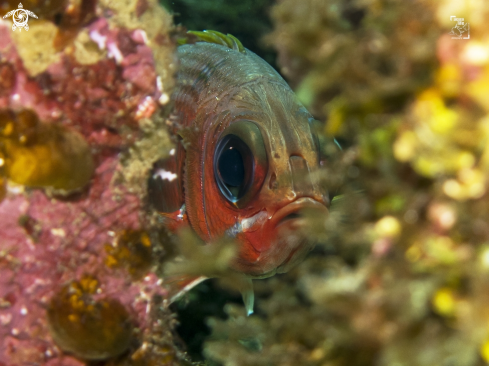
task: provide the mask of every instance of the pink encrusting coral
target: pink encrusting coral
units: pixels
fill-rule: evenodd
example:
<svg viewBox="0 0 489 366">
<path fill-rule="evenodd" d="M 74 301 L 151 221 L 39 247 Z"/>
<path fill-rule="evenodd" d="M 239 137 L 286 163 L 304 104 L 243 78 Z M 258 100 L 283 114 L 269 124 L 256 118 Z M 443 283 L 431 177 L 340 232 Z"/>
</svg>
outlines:
<svg viewBox="0 0 489 366">
<path fill-rule="evenodd" d="M 5 186 L 3 199 L 0 191 L 0 365 L 80 365 L 91 359 L 100 360 L 122 355 L 129 360 L 152 360 L 155 354 L 164 355 L 157 364 L 171 365 L 176 360 L 170 333 L 155 335 L 164 323 L 171 329 L 172 318 L 158 307 L 165 293 L 160 280 L 152 271 L 152 253 L 157 246 L 152 218 L 143 209 L 145 178 L 153 162 L 167 153 L 171 146 L 161 125 L 165 122 L 155 111 L 167 101 L 172 86 L 173 46 L 168 34 L 172 18 L 153 1 L 136 1 L 120 4 L 101 1 L 96 6 L 93 21 L 79 26 L 63 47 L 54 46 L 57 25 L 45 20 L 31 20 L 29 32 L 13 33 L 10 22 L 0 21 L 0 186 Z M 60 180 L 58 175 L 70 175 L 78 169 L 91 179 Z M 154 311 L 164 312 L 155 324 Z M 154 149 L 139 149 L 146 144 Z M 159 129 L 159 133 L 151 134 L 152 129 Z"/>
<path fill-rule="evenodd" d="M 138 128 L 136 114 L 149 99 L 156 104 L 162 95 L 162 90 L 157 88 L 157 79 L 152 50 L 138 34 L 145 34 L 144 30 L 110 29 L 106 19 L 102 18 L 86 27 L 90 38 L 87 42 L 91 46 L 102 47 L 94 52 L 100 51 L 100 61 L 86 65 L 80 63 L 76 56 L 67 52 L 59 53 L 58 61 L 49 65 L 46 71 L 31 77 L 23 65 L 11 39 L 11 30 L 6 26 L 0 27 L 1 39 L 11 41 L 0 44 L 2 81 L 7 84 L 0 97 L 0 108 L 32 108 L 44 122 L 57 122 L 74 126 L 90 141 L 94 142 L 99 146 L 124 147 L 135 138 Z M 130 129 L 124 134 L 120 133 L 119 128 Z M 151 117 L 150 113 L 138 117 Z"/>
<path fill-rule="evenodd" d="M 2 349 L 4 359 L 13 362 L 45 362 L 52 358 L 60 355 L 60 351 L 53 345 L 48 329 L 45 311 L 52 297 L 65 284 L 81 278 L 88 273 L 96 276 L 100 284 L 99 296 L 105 296 L 117 299 L 131 310 L 135 323 L 140 325 L 144 320 L 147 299 L 141 297 L 141 284 L 131 284 L 121 275 L 115 276 L 113 272 L 104 265 L 104 244 L 113 241 L 114 233 L 122 228 L 131 227 L 139 228 L 141 224 L 138 216 L 139 202 L 135 196 L 123 195 L 116 201 L 109 187 L 117 162 L 114 158 L 108 158 L 97 168 L 90 190 L 87 196 L 74 202 L 53 201 L 40 191 L 31 192 L 28 196 L 23 194 L 13 195 L 4 200 L 0 206 L 2 241 L 2 266 L 0 270 L 1 285 L 0 294 L 2 301 L 0 337 L 5 340 Z M 18 347 L 12 347 L 15 339 L 22 340 Z M 154 283 L 156 279 L 150 276 L 148 280 Z"/>
</svg>

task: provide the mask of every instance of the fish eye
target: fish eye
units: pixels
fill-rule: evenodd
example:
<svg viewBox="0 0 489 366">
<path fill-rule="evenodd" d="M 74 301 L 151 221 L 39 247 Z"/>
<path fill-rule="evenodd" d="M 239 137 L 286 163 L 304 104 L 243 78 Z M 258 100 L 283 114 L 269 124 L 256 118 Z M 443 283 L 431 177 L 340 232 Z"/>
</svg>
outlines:
<svg viewBox="0 0 489 366">
<path fill-rule="evenodd" d="M 231 124 L 222 134 L 216 146 L 214 157 L 214 170 L 215 180 L 221 193 L 226 199 L 234 204 L 239 208 L 243 207 L 257 193 L 263 182 L 268 169 L 266 152 L 262 135 L 257 125 L 249 121 L 238 121 Z"/>
<path fill-rule="evenodd" d="M 253 161 L 252 154 L 248 146 L 236 135 L 230 134 L 223 138 L 220 144 L 220 148 L 217 154 L 217 183 L 223 194 L 231 201 L 235 201 L 243 197 L 246 192 L 253 177 L 253 170 L 254 166 Z"/>
</svg>

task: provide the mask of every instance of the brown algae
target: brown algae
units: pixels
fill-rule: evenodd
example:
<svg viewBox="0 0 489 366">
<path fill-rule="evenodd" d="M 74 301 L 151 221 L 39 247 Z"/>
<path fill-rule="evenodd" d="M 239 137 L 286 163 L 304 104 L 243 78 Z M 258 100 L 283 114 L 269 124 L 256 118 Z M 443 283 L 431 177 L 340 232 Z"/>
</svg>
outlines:
<svg viewBox="0 0 489 366">
<path fill-rule="evenodd" d="M 125 268 L 133 279 L 137 280 L 144 276 L 150 269 L 152 262 L 152 245 L 149 235 L 143 230 L 132 230 L 128 229 L 120 232 L 117 236 L 114 245 L 106 244 L 105 248 L 107 255 L 105 262 L 108 267 L 113 268 Z"/>
<path fill-rule="evenodd" d="M 98 280 L 90 276 L 85 276 L 79 281 L 72 282 L 64 287 L 52 298 L 47 312 L 49 325 L 52 337 L 61 349 L 82 359 L 93 360 L 101 360 L 117 356 L 126 351 L 132 339 L 132 327 L 129 315 L 124 306 L 117 300 L 108 298 L 99 300 L 93 299 L 99 285 Z"/>
<path fill-rule="evenodd" d="M 11 182 L 31 187 L 50 188 L 61 191 L 72 191 L 82 188 L 89 182 L 94 170 L 94 164 L 89 146 L 81 134 L 75 131 L 58 125 L 39 122 L 38 116 L 33 111 L 27 110 L 16 112 L 9 110 L 2 110 L 0 114 L 0 156 L 2 163 L 3 173 Z"/>
</svg>

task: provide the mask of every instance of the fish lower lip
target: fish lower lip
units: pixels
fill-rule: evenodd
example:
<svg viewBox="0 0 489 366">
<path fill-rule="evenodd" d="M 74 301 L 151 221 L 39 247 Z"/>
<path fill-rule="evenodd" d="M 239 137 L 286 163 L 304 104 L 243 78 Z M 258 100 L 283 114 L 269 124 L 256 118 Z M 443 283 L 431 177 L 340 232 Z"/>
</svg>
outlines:
<svg viewBox="0 0 489 366">
<path fill-rule="evenodd" d="M 328 211 L 325 205 L 319 202 L 312 198 L 304 197 L 292 202 L 288 204 L 277 211 L 274 215 L 272 224 L 276 227 L 280 225 L 289 221 L 292 221 L 303 218 L 303 216 L 299 211 L 305 208 L 308 208 L 320 210 L 324 212 Z"/>
<path fill-rule="evenodd" d="M 294 213 L 289 214 L 283 218 L 282 218 L 278 224 L 279 225 L 287 221 L 293 220 L 296 219 L 303 217 L 304 216 L 296 212 L 292 212 Z"/>
</svg>

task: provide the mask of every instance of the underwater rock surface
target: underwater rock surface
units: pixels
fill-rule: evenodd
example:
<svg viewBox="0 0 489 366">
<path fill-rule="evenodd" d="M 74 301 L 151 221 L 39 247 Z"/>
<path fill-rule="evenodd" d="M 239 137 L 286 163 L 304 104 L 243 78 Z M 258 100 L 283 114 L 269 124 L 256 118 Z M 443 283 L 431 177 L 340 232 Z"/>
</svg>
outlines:
<svg viewBox="0 0 489 366">
<path fill-rule="evenodd" d="M 26 2 L 24 6 L 37 14 L 39 19 L 29 18 L 29 31 L 11 31 L 11 18 L 0 22 L 0 365 L 82 365 L 88 360 L 105 360 L 118 356 L 117 364 L 147 364 L 170 365 L 176 363 L 177 355 L 171 332 L 175 322 L 170 313 L 161 307 L 165 291 L 153 270 L 155 252 L 162 251 L 152 216 L 144 210 L 146 176 L 153 162 L 167 153 L 171 147 L 159 110 L 168 103 L 173 83 L 174 62 L 173 45 L 169 35 L 172 25 L 171 17 L 154 0 L 120 2 L 100 1 L 64 2 Z M 17 4 L 2 2 L 1 10 L 17 9 Z"/>
</svg>

